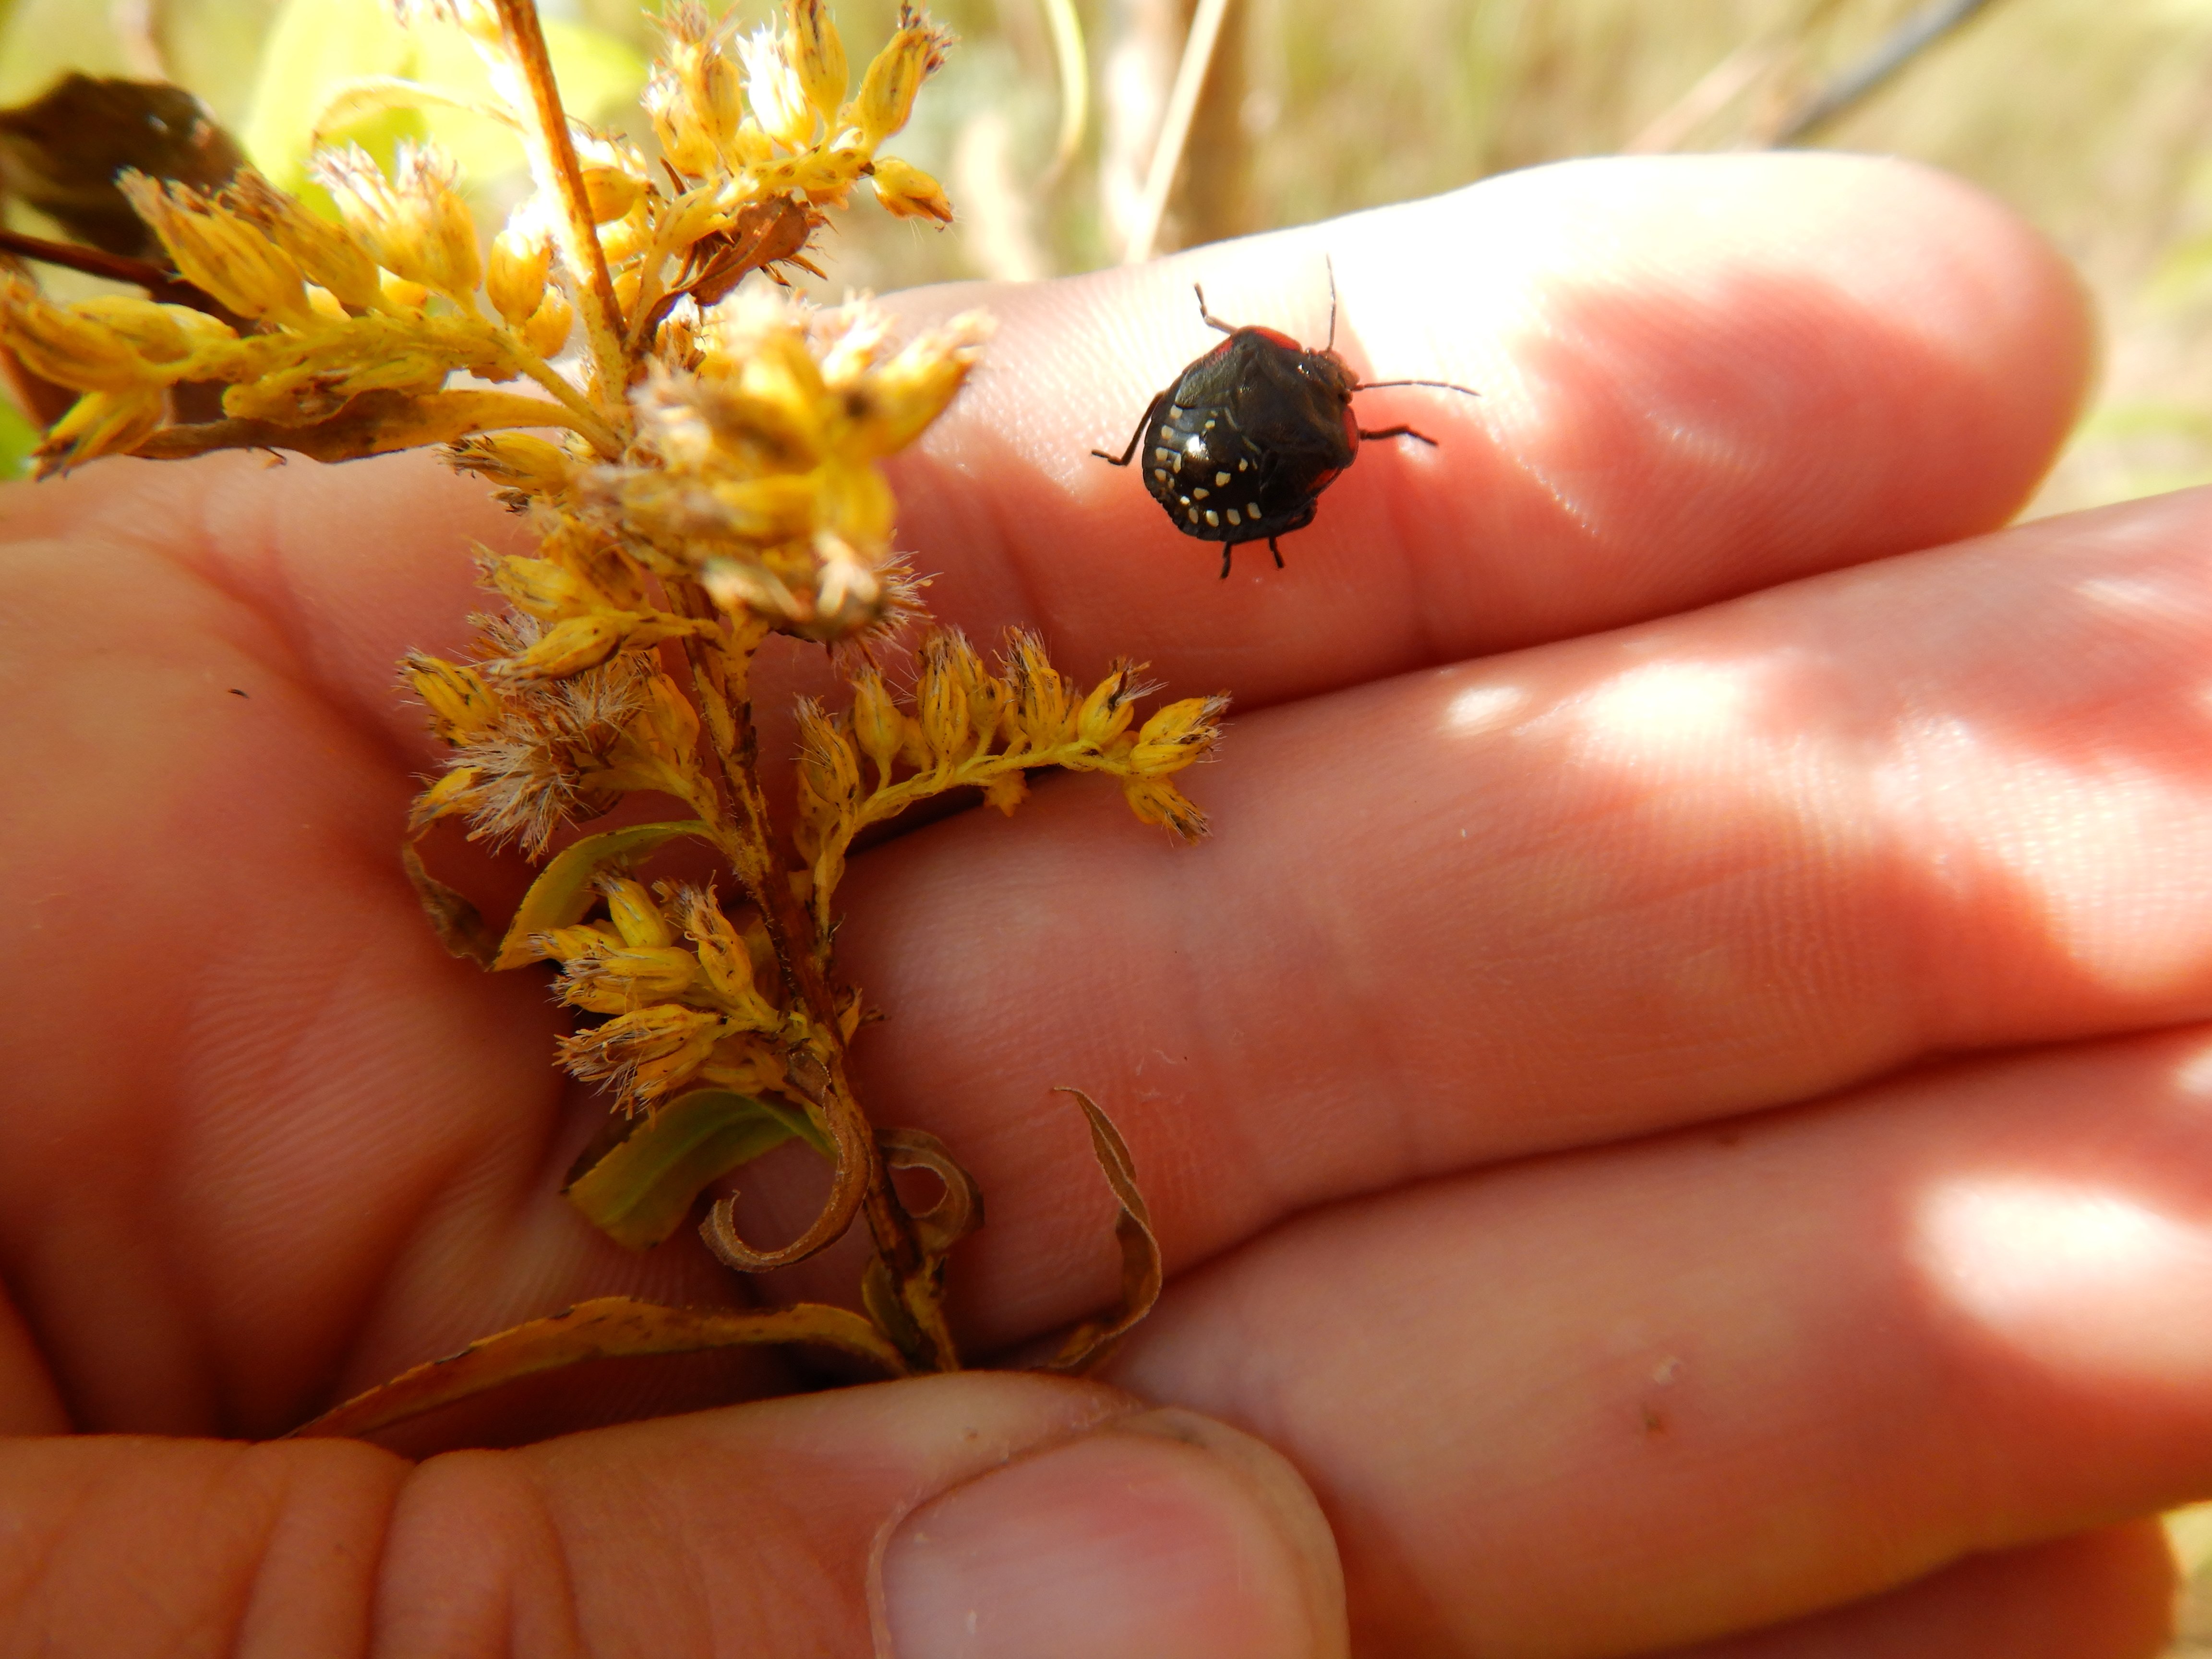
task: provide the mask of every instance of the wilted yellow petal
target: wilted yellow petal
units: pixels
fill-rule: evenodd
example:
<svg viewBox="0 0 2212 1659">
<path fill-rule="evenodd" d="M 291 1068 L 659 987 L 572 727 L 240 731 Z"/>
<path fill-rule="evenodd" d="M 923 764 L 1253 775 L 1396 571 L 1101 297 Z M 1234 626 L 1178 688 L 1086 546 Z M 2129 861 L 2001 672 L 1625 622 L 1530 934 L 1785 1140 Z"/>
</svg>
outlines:
<svg viewBox="0 0 2212 1659">
<path fill-rule="evenodd" d="M 127 337 L 105 322 L 50 303 L 29 282 L 13 277 L 0 287 L 0 335 L 33 374 L 56 384 L 83 391 L 129 394 L 159 387 L 166 379 Z"/>
<path fill-rule="evenodd" d="M 906 125 L 921 84 L 941 65 L 951 37 L 902 0 L 897 32 L 868 67 L 860 92 L 846 116 L 861 129 L 865 143 L 872 149 Z"/>
<path fill-rule="evenodd" d="M 896 216 L 926 218 L 946 226 L 953 222 L 952 210 L 942 186 L 929 174 L 896 157 L 878 157 L 872 165 L 871 183 L 883 207 Z"/>
<path fill-rule="evenodd" d="M 838 31 L 823 0 L 788 0 L 787 15 L 793 63 L 804 99 L 825 124 L 833 123 L 848 90 L 849 74 L 845 51 Z"/>
<path fill-rule="evenodd" d="M 138 214 L 169 251 L 181 276 L 240 315 L 311 325 L 315 319 L 307 299 L 303 273 L 298 264 L 257 225 L 184 185 L 163 184 L 128 169 L 115 180 Z"/>
<path fill-rule="evenodd" d="M 480 737 L 497 727 L 501 716 L 498 702 L 482 677 L 471 668 L 418 653 L 410 653 L 402 660 L 402 675 L 428 710 L 434 734 L 448 744 L 460 744 Z"/>
<path fill-rule="evenodd" d="M 80 398 L 46 435 L 35 451 L 40 476 L 58 472 L 106 454 L 127 453 L 160 428 L 163 418 L 166 401 L 159 391 L 91 392 Z"/>
<path fill-rule="evenodd" d="M 485 289 L 496 311 L 510 326 L 520 328 L 529 322 L 545 298 L 552 255 L 551 237 L 534 215 L 516 214 L 493 242 L 485 272 Z"/>
<path fill-rule="evenodd" d="M 1163 778 L 1183 769 L 1206 755 L 1221 736 L 1218 720 L 1229 700 L 1224 696 L 1182 700 L 1158 710 L 1145 724 L 1127 759 L 1132 769 L 1142 775 Z"/>
<path fill-rule="evenodd" d="M 346 229 L 310 211 L 302 203 L 270 185 L 259 173 L 246 168 L 234 178 L 224 194 L 225 204 L 263 228 L 279 246 L 290 254 L 310 280 L 329 291 L 341 304 L 356 311 L 374 307 L 380 295 L 380 274 L 374 258 Z"/>
</svg>

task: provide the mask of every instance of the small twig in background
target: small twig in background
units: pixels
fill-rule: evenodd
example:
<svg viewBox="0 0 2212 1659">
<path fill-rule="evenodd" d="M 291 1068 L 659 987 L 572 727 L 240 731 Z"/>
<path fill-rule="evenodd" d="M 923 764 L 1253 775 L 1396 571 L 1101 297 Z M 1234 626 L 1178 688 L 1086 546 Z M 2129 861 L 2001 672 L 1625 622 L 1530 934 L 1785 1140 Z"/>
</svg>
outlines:
<svg viewBox="0 0 2212 1659">
<path fill-rule="evenodd" d="M 1152 257 L 1167 203 L 1177 174 L 1200 97 L 1226 14 L 1229 0 L 1198 0 L 1149 167 L 1138 212 L 1121 258 L 1124 264 L 1139 263 Z"/>
<path fill-rule="evenodd" d="M 1908 19 L 1870 52 L 1788 112 L 1765 142 L 1769 148 L 1785 148 L 1802 143 L 1876 91 L 1929 48 L 1987 8 L 1991 0 L 1936 0 Z"/>
<path fill-rule="evenodd" d="M 1756 40 L 1740 46 L 1719 61 L 1670 106 L 1660 113 L 1624 146 L 1621 153 L 1631 155 L 1664 154 L 1676 149 L 1708 120 L 1786 61 L 1790 52 L 1787 44 L 1771 40 Z"/>
<path fill-rule="evenodd" d="M 1082 26 L 1073 0 L 1040 0 L 1054 46 L 1060 95 L 1060 119 L 1053 158 L 1039 185 L 1048 188 L 1060 179 L 1079 151 L 1089 121 L 1089 67 Z"/>
<path fill-rule="evenodd" d="M 172 80 L 160 42 L 156 0 L 111 0 L 109 9 L 110 26 L 123 58 L 125 69 L 135 78 L 155 82 Z"/>
</svg>

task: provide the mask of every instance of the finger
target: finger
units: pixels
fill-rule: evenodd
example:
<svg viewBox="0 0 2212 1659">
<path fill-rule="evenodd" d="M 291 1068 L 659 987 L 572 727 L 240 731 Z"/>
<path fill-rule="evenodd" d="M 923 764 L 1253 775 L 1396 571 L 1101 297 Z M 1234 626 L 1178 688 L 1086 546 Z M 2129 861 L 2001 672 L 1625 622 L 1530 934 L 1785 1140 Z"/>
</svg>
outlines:
<svg viewBox="0 0 2212 1659">
<path fill-rule="evenodd" d="M 0 1482 L 12 1523 L 0 1546 L 0 1638 L 9 1649 L 113 1659 L 190 1650 L 270 1656 L 364 1651 L 381 1655 L 548 1653 L 778 1659 L 872 1650 L 899 1659 L 1074 1659 L 1142 1653 L 1164 1659 L 1342 1659 L 1341 1587 L 1324 1522 L 1288 1465 L 1244 1436 L 1183 1413 L 1146 1413 L 1108 1389 L 1026 1378 L 970 1376 L 797 1399 L 574 1437 L 517 1452 L 455 1454 L 416 1468 L 360 1444 L 313 1442 L 253 1447 L 158 1441 L 16 1441 L 0 1447 Z M 113 1595 L 118 1561 L 129 1562 L 132 1595 Z"/>
<path fill-rule="evenodd" d="M 2212 1038 L 2203 1029 L 1952 1066 L 1817 1108 L 1455 1179 L 1297 1220 L 1175 1286 L 1113 1375 L 1145 1394 L 1226 1418 L 1285 1449 L 1321 1492 L 1343 1547 L 1356 1627 L 1376 1651 L 1622 1654 L 1756 1629 L 1883 1593 L 1958 1561 L 2172 1506 L 2212 1489 L 2212 1342 L 2194 1311 L 2212 1291 L 2212 1188 L 2203 1143 Z"/>
<path fill-rule="evenodd" d="M 1672 1651 L 1666 1659 L 2149 1659 L 2166 1651 L 2172 1623 L 2174 1563 L 2160 1528 L 2147 1521 L 1999 1553 L 1974 1557 L 1893 1592 L 1771 1630 Z"/>
<path fill-rule="evenodd" d="M 1544 1148 L 1592 1143 L 1807 1097 L 1942 1051 L 2141 1028 L 2212 1012 L 2212 900 L 2190 874 L 2212 858 L 2212 776 L 2203 764 L 2212 599 L 2201 556 L 2212 496 L 2187 495 L 2028 526 L 1984 542 L 1827 576 L 1679 619 L 1268 711 L 1235 726 L 1221 765 L 1185 775 L 1218 833 L 1194 852 L 1132 833 L 1121 804 L 1083 779 L 1042 791 L 1012 823 L 990 814 L 937 825 L 860 860 L 841 892 L 842 961 L 895 1023 L 858 1048 L 876 1110 L 938 1133 L 978 1175 L 994 1207 L 966 1275 L 988 1340 L 1012 1340 L 1103 1303 L 1112 1286 L 1082 1134 L 1048 1091 L 1079 1083 L 1116 1115 L 1134 1150 L 1171 1264 L 1190 1264 L 1306 1206 Z"/>
<path fill-rule="evenodd" d="M 2008 211 L 1949 179 L 1888 161 L 1802 155 L 1575 162 L 1507 176 L 1450 196 L 1062 283 L 903 295 L 910 316 L 985 305 L 1001 325 L 975 383 L 897 472 L 905 537 L 939 579 L 928 596 L 940 614 L 987 635 L 1009 619 L 1038 623 L 1079 667 L 1133 649 L 1183 690 L 1233 689 L 1244 708 L 1425 665 L 1660 616 L 1798 576 L 1995 528 L 2016 509 L 2053 457 L 2085 390 L 2092 329 L 2077 280 Z M 1152 395 L 1219 338 L 1199 318 L 1190 284 L 1200 279 L 1217 315 L 1322 340 L 1331 270 L 1340 303 L 1336 342 L 1370 378 L 1437 377 L 1478 389 L 1479 400 L 1417 387 L 1360 394 L 1363 425 L 1411 422 L 1438 442 L 1365 445 L 1273 571 L 1261 545 L 1238 553 L 1236 580 L 1218 581 L 1219 545 L 1179 535 L 1135 475 L 1091 459 L 1091 449 L 1120 450 Z"/>
<path fill-rule="evenodd" d="M 2078 284 L 2047 246 L 2007 210 L 1956 182 L 1890 161 L 1800 155 L 1583 162 L 1504 178 L 1439 200 L 1201 251 L 1144 268 L 1037 285 L 925 290 L 892 302 L 911 324 L 981 305 L 1002 324 L 985 368 L 916 454 L 897 466 L 902 541 L 936 577 L 931 605 L 984 638 L 1014 621 L 1042 626 L 1079 671 L 1133 651 L 1182 690 L 1233 690 L 1246 708 L 1485 651 L 1583 633 L 1995 526 L 2014 511 L 2048 465 L 2082 396 L 2091 329 Z M 471 539 L 512 547 L 523 534 L 476 483 L 441 478 L 422 457 L 326 466 L 228 457 L 185 467 L 114 462 L 7 498 L 14 532 L 149 541 L 180 524 L 194 531 L 173 557 L 284 624 L 283 661 L 402 744 L 416 744 L 416 721 L 392 714 L 388 665 L 404 649 L 456 646 L 471 608 Z M 1258 321 L 1322 332 L 1332 265 L 1342 301 L 1339 343 L 1377 375 L 1455 378 L 1483 395 L 1379 391 L 1377 407 L 1418 416 L 1444 447 L 1376 446 L 1329 491 L 1316 526 L 1288 544 L 1292 568 L 1218 584 L 1216 548 L 1176 534 L 1135 478 L 1091 459 L 1213 335 L 1196 322 L 1190 281 Z"/>
</svg>

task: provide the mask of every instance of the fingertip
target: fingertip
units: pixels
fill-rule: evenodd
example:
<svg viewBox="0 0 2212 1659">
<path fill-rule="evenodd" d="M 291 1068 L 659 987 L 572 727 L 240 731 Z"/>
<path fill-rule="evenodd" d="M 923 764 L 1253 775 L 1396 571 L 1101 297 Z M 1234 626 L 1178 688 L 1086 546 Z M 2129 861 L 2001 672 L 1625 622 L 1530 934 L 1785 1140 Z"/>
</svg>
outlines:
<svg viewBox="0 0 2212 1659">
<path fill-rule="evenodd" d="M 1047 1652 L 1073 1659 L 1142 1654 L 1159 1659 L 1341 1659 L 1348 1651 L 1342 1577 L 1329 1528 L 1307 1486 L 1279 1453 L 1218 1421 L 1172 1408 L 1130 1416 L 1003 1467 L 941 1496 L 908 1519 L 890 1541 L 881 1569 L 890 1653 L 896 1659 L 1021 1659 Z"/>
</svg>

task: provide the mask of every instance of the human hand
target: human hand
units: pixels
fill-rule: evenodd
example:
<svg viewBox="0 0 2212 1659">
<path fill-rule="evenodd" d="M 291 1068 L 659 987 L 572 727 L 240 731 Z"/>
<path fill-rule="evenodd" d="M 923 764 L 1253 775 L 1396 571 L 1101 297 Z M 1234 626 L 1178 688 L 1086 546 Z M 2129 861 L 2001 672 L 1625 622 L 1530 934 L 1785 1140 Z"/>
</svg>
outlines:
<svg viewBox="0 0 2212 1659">
<path fill-rule="evenodd" d="M 1341 1652 L 1329 1549 L 1303 1487 L 1237 1424 L 1287 1454 L 1334 1524 L 1358 1653 L 1614 1656 L 1711 1639 L 1729 1656 L 2150 1653 L 2169 1577 L 2148 1511 L 2205 1488 L 2207 1237 L 2196 1167 L 2212 960 L 2198 888 L 2207 595 L 2192 550 L 2211 507 L 2175 497 L 1921 554 L 2003 522 L 2046 463 L 2078 400 L 2088 350 L 2079 294 L 2043 248 L 1979 198 L 1894 164 L 1801 157 L 1583 165 L 1498 180 L 1456 198 L 988 300 L 1004 322 L 985 371 L 897 482 L 935 609 L 979 637 L 1030 622 L 1076 672 L 1135 649 L 1175 694 L 1237 694 L 1223 763 L 1190 781 L 1218 834 L 1195 851 L 1160 845 L 1080 781 L 907 836 L 854 863 L 841 958 L 892 1021 L 861 1042 L 864 1098 L 945 1139 L 989 1194 L 992 1224 L 954 1261 L 963 1335 L 978 1351 L 1021 1343 L 1108 1298 L 1108 1205 L 1056 1083 L 1088 1088 L 1129 1136 L 1176 1278 L 1108 1382 L 1212 1419 L 1150 1416 L 1114 1388 L 977 1374 L 726 1407 L 422 1464 L 340 1442 L 238 1447 L 410 1364 L 585 1295 L 728 1296 L 688 1243 L 633 1258 L 595 1238 L 555 1194 L 596 1104 L 565 1095 L 547 1060 L 556 1015 L 526 975 L 483 977 L 437 953 L 392 850 L 427 744 L 389 688 L 398 652 L 455 642 L 469 602 L 466 540 L 513 536 L 473 488 L 421 465 L 104 466 L 7 501 L 10 1109 L 0 1121 L 0 1267 L 21 1323 L 0 1333 L 0 1425 L 179 1437 L 16 1440 L 0 1451 L 0 1631 L 63 1650 L 746 1652 L 866 1651 L 872 1581 L 899 1658 Z M 1322 327 L 1329 252 L 1355 367 L 1476 386 L 1481 403 L 1407 390 L 1362 395 L 1368 425 L 1407 419 L 1441 441 L 1364 453 L 1273 571 L 1248 552 L 1226 585 L 1127 476 L 1088 459 L 1209 337 L 1188 299 L 1311 339 Z M 775 1388 L 750 1358 L 662 1383 L 663 1407 Z M 599 1376 L 519 1412 L 637 1408 Z M 975 299 L 906 295 L 916 318 Z"/>
</svg>

